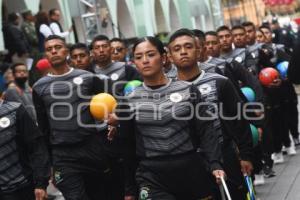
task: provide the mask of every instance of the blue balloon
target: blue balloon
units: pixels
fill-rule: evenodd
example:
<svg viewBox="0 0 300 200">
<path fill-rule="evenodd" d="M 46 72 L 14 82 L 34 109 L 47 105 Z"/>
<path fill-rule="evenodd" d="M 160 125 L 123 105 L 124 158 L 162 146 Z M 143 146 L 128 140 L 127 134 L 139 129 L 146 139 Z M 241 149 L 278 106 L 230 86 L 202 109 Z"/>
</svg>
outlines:
<svg viewBox="0 0 300 200">
<path fill-rule="evenodd" d="M 283 78 L 287 78 L 287 73 L 289 62 L 285 61 L 282 62 L 279 63 L 279 65 L 278 63 L 276 67 L 279 72 L 281 77 Z"/>
<path fill-rule="evenodd" d="M 256 98 L 255 92 L 249 87 L 242 87 L 241 90 L 244 95 L 248 101 L 249 102 L 254 102 Z"/>
</svg>

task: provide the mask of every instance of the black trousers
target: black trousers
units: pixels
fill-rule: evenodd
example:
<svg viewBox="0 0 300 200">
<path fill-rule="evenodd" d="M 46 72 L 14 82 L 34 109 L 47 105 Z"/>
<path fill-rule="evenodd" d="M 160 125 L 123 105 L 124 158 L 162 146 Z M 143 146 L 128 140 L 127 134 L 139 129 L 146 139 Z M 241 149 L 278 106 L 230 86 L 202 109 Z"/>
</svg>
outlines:
<svg viewBox="0 0 300 200">
<path fill-rule="evenodd" d="M 262 163 L 263 157 L 263 152 L 261 143 L 258 144 L 258 145 L 253 148 L 253 154 L 254 152 L 253 158 L 253 162 L 252 160 L 254 170 L 253 171 L 254 174 L 258 174 L 263 168 L 263 161 Z M 271 167 L 272 165 L 272 163 L 267 166 Z"/>
<path fill-rule="evenodd" d="M 112 168 L 104 150 L 103 145 L 99 136 L 96 135 L 91 137 L 81 144 L 69 146 L 56 146 L 52 147 L 53 167 L 53 183 L 62 193 L 66 200 L 112 200 L 110 189 L 112 181 Z"/>
<path fill-rule="evenodd" d="M 272 153 L 274 153 L 274 144 L 273 133 L 273 129 L 272 127 L 274 122 L 273 121 L 272 115 L 273 113 L 273 107 L 269 105 L 265 105 L 265 118 L 263 126 L 263 130 L 261 146 L 262 152 L 262 158 L 264 165 L 265 165 L 271 168 L 273 167 L 273 161 L 271 158 Z"/>
<path fill-rule="evenodd" d="M 287 102 L 281 102 L 280 106 L 276 108 L 273 109 L 272 114 L 273 122 L 272 126 L 272 130 L 274 142 L 274 149 L 276 153 L 281 152 L 282 147 L 283 145 L 286 147 L 290 147 L 291 143 L 289 136 L 289 129 L 288 125 L 289 117 L 288 107 L 289 107 Z"/>
<path fill-rule="evenodd" d="M 33 185 L 30 185 L 10 193 L 6 193 L 0 194 L 0 200 L 35 200 L 34 189 Z"/>
<path fill-rule="evenodd" d="M 288 120 L 288 128 L 290 132 L 294 139 L 295 138 L 299 138 L 298 123 L 298 111 L 297 102 L 293 101 L 294 102 L 288 102 L 287 104 Z"/>
<path fill-rule="evenodd" d="M 126 150 L 124 146 L 124 143 L 125 139 L 121 137 L 120 138 L 119 132 L 118 132 L 112 141 L 108 141 L 106 133 L 102 135 L 103 145 L 106 152 L 107 152 L 110 165 L 111 169 L 111 173 L 109 183 L 112 186 L 108 188 L 110 191 L 113 200 L 124 200 L 125 192 L 125 176 L 124 159 Z M 134 174 L 132 174 L 132 178 L 134 178 Z"/>
<path fill-rule="evenodd" d="M 105 177 L 100 175 L 94 174 L 74 173 L 70 173 L 62 171 L 60 175 L 60 181 L 56 181 L 54 182 L 56 187 L 61 191 L 63 195 L 66 200 L 111 200 L 111 198 L 105 189 L 108 186 L 104 184 L 109 181 L 108 177 Z"/>
<path fill-rule="evenodd" d="M 136 174 L 136 178 L 139 189 L 139 199 L 143 200 L 196 200 L 204 198 L 208 199 L 212 199 L 212 183 L 209 177 L 211 175 L 207 171 L 202 161 L 202 157 L 196 153 L 192 153 L 187 155 L 179 155 L 166 158 L 166 157 L 148 160 L 144 160 L 140 161 Z"/>
</svg>

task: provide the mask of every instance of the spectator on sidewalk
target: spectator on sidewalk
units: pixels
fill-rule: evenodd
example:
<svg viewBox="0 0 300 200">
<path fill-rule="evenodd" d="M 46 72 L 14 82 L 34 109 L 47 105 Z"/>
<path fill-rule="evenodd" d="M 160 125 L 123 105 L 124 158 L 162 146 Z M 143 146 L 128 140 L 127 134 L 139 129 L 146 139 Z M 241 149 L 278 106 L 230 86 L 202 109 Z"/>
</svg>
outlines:
<svg viewBox="0 0 300 200">
<path fill-rule="evenodd" d="M 12 74 L 14 78 L 14 84 L 9 86 L 5 93 L 4 94 L 4 99 L 7 101 L 11 101 L 21 103 L 25 108 L 28 113 L 32 118 L 32 119 L 36 121 L 36 114 L 33 103 L 32 98 L 32 90 L 29 86 L 27 81 L 28 79 L 28 70 L 25 64 L 21 63 L 16 63 L 11 66 Z"/>
<path fill-rule="evenodd" d="M 12 13 L 8 15 L 8 23 L 3 25 L 3 34 L 4 38 L 5 48 L 8 49 L 9 53 L 7 57 L 6 61 L 15 63 L 17 62 L 21 62 L 25 63 L 31 48 L 26 38 L 24 33 L 19 27 L 20 21 L 21 19 L 18 13 Z"/>
<path fill-rule="evenodd" d="M 61 16 L 61 14 L 59 10 L 54 8 L 49 11 L 50 25 L 50 27 L 53 33 L 54 34 L 59 36 L 65 38 L 73 31 L 73 27 L 72 26 L 68 29 L 69 30 L 64 32 L 62 27 L 59 21 Z"/>
<path fill-rule="evenodd" d="M 26 10 L 22 12 L 23 22 L 21 28 L 24 33 L 26 38 L 28 42 L 31 47 L 31 53 L 30 51 L 31 57 L 35 57 L 35 56 L 38 52 L 38 39 L 35 27 L 35 22 L 34 16 L 33 16 L 31 11 L 30 10 Z"/>
<path fill-rule="evenodd" d="M 40 52 L 44 52 L 44 41 L 48 36 L 53 35 L 53 33 L 51 29 L 50 30 L 48 14 L 44 11 L 41 11 L 37 13 L 36 18 L 36 31 L 38 35 L 38 42 L 39 50 Z"/>
</svg>

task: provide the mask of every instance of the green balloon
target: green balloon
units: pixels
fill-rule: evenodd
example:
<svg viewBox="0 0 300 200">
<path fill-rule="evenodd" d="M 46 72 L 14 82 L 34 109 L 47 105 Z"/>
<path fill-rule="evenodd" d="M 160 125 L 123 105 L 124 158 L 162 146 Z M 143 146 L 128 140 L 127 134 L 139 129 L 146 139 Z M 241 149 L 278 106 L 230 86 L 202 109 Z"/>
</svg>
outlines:
<svg viewBox="0 0 300 200">
<path fill-rule="evenodd" d="M 137 87 L 143 84 L 142 83 L 142 82 L 138 80 L 133 80 L 129 82 L 125 85 L 124 90 L 124 94 L 126 95 L 130 93 Z"/>
<path fill-rule="evenodd" d="M 258 144 L 259 138 L 259 134 L 258 130 L 254 125 L 250 124 L 251 131 L 252 135 L 253 146 L 256 146 Z"/>
<path fill-rule="evenodd" d="M 125 85 L 125 89 L 127 87 L 137 87 L 141 85 L 143 83 L 141 81 L 137 80 L 133 80 L 129 82 Z"/>
</svg>

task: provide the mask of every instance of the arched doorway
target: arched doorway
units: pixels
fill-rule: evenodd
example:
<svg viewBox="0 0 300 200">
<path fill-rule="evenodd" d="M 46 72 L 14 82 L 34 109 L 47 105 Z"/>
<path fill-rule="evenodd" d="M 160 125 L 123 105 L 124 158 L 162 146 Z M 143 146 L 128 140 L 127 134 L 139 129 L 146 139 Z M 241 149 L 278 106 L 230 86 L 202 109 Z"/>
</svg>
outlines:
<svg viewBox="0 0 300 200">
<path fill-rule="evenodd" d="M 117 28 L 119 32 L 119 37 L 122 38 L 131 38 L 136 37 L 136 34 L 134 25 L 134 21 L 133 21 L 127 6 L 126 1 L 117 1 L 117 16 L 118 24 Z"/>
<path fill-rule="evenodd" d="M 171 32 L 176 30 L 180 28 L 181 27 L 179 18 L 176 8 L 175 4 L 173 0 L 170 0 L 170 20 Z"/>
</svg>

